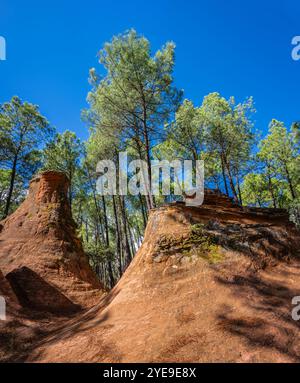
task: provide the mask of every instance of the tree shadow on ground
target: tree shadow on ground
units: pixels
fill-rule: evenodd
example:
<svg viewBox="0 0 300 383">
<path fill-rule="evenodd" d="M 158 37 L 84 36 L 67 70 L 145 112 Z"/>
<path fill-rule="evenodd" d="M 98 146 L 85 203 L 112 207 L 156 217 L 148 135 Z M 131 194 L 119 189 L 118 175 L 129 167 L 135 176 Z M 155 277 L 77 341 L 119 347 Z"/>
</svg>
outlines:
<svg viewBox="0 0 300 383">
<path fill-rule="evenodd" d="M 25 356 L 24 354 L 21 361 L 27 361 L 30 354 L 30 363 L 41 359 L 48 347 L 57 342 L 67 340 L 70 338 L 75 338 L 81 334 L 87 333 L 87 334 L 91 335 L 90 331 L 96 328 L 100 331 L 104 332 L 107 327 L 105 323 L 110 316 L 109 311 L 103 312 L 106 307 L 113 301 L 120 291 L 116 287 L 107 295 L 101 298 L 99 303 L 97 305 L 81 314 L 80 316 L 76 315 L 71 319 L 64 322 L 58 326 L 53 326 L 52 329 L 48 329 L 44 334 L 38 336 L 38 340 L 27 352 Z M 101 338 L 101 334 L 97 334 L 97 339 L 100 348 L 97 355 L 101 358 L 101 351 L 106 350 L 105 355 L 116 353 L 112 348 L 111 350 L 109 345 L 105 344 Z"/>
<path fill-rule="evenodd" d="M 264 276 L 258 274 L 236 275 L 229 280 L 221 276 L 216 277 L 216 282 L 230 288 L 235 298 L 236 306 L 234 311 L 229 305 L 223 305 L 222 310 L 218 316 L 220 326 L 225 330 L 231 333 L 242 337 L 247 340 L 249 346 L 256 347 L 262 347 L 274 352 L 278 352 L 292 360 L 300 362 L 300 322 L 294 321 L 291 314 L 293 309 L 292 300 L 293 296 L 300 296 L 300 289 L 291 288 L 285 283 L 268 279 Z"/>
<path fill-rule="evenodd" d="M 71 337 L 75 337 L 102 324 L 105 330 L 105 323 L 109 316 L 109 312 L 103 313 L 102 312 L 118 294 L 119 290 L 115 288 L 108 294 L 99 298 L 99 303 L 90 309 L 75 312 L 72 310 L 58 313 L 45 311 L 27 307 L 23 307 L 18 311 L 12 313 L 14 319 L 0 325 L 0 360 L 7 362 L 24 362 L 29 360 L 32 362 L 39 360 L 48 346 L 58 341 L 67 339 Z M 107 349 L 107 345 L 102 346 Z M 99 339 L 100 344 L 102 339 Z"/>
</svg>

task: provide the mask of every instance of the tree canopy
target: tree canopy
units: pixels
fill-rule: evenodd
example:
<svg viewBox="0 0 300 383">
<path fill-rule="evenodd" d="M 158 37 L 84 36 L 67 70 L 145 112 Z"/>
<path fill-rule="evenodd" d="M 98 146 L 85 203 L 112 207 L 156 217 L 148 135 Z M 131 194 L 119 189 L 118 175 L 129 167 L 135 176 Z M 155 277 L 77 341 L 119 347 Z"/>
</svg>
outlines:
<svg viewBox="0 0 300 383">
<path fill-rule="evenodd" d="M 233 97 L 226 98 L 217 91 L 193 100 L 183 99 L 183 91 L 177 88 L 174 77 L 175 55 L 175 43 L 167 42 L 157 52 L 152 52 L 150 42 L 133 29 L 112 38 L 99 52 L 99 68 L 91 68 L 89 78 L 90 90 L 87 96 L 88 108 L 81 112 L 90 134 L 86 141 L 80 140 L 74 132 L 68 130 L 57 134 L 37 106 L 15 97 L 0 105 L 0 213 L 3 218 L 16 209 L 23 199 L 30 179 L 35 172 L 47 169 L 63 171 L 70 180 L 70 202 L 74 218 L 78 226 L 78 231 L 91 264 L 102 282 L 109 288 L 114 285 L 128 266 L 141 243 L 151 208 L 181 197 L 179 196 L 152 196 L 151 183 L 146 195 L 98 195 L 97 190 L 97 163 L 101 160 L 112 160 L 118 167 L 118 154 L 123 151 L 127 152 L 128 160 L 145 160 L 147 164 L 146 178 L 151 181 L 151 164 L 153 160 L 205 160 L 205 187 L 217 189 L 233 198 L 242 205 L 288 209 L 292 220 L 300 225 L 300 122 L 296 121 L 288 128 L 284 122 L 272 119 L 265 135 L 257 131 L 254 122 L 254 100 L 250 97 L 239 102 Z M 171 191 L 175 190 L 176 175 L 171 178 Z"/>
</svg>

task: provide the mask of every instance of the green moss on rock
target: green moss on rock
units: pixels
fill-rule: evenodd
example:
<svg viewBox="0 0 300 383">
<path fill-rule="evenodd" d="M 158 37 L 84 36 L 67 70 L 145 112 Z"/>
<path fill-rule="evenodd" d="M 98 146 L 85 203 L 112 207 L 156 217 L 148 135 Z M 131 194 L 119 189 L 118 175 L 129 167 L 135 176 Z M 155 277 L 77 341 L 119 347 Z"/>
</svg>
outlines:
<svg viewBox="0 0 300 383">
<path fill-rule="evenodd" d="M 214 237 L 206 232 L 204 224 L 194 224 L 196 225 L 191 225 L 189 233 L 181 236 L 168 235 L 161 236 L 157 244 L 156 255 L 159 259 L 178 254 L 185 257 L 189 257 L 192 259 L 195 255 L 204 259 L 211 263 L 216 263 L 223 260 L 224 256 Z"/>
</svg>

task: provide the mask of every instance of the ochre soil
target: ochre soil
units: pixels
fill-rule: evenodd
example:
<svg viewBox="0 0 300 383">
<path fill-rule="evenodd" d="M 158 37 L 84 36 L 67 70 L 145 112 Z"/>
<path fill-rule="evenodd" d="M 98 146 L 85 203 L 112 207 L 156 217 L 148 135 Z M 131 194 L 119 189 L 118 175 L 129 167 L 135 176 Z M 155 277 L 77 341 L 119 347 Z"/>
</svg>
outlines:
<svg viewBox="0 0 300 383">
<path fill-rule="evenodd" d="M 300 295 L 300 233 L 288 220 L 285 212 L 280 210 L 241 208 L 224 196 L 207 191 L 204 205 L 200 207 L 186 207 L 182 204 L 175 204 L 153 210 L 150 215 L 143 243 L 129 267 L 117 285 L 107 294 L 99 289 L 98 303 L 91 308 L 59 315 L 41 310 L 30 310 L 25 307 L 14 308 L 5 326 L 0 331 L 0 359 L 4 361 L 49 362 L 300 362 L 300 323 L 292 319 L 292 298 Z M 7 265 L 2 258 L 0 267 L 7 270 Z"/>
<path fill-rule="evenodd" d="M 63 173 L 50 171 L 40 174 L 31 181 L 28 196 L 17 210 L 0 223 L 0 269 L 13 286 L 18 294 L 21 301 L 28 304 L 33 308 L 42 308 L 45 304 L 49 310 L 60 312 L 90 307 L 99 300 L 99 291 L 103 291 L 99 282 L 90 267 L 86 256 L 83 251 L 81 242 L 77 236 L 75 223 L 72 218 L 68 197 L 68 180 Z"/>
</svg>

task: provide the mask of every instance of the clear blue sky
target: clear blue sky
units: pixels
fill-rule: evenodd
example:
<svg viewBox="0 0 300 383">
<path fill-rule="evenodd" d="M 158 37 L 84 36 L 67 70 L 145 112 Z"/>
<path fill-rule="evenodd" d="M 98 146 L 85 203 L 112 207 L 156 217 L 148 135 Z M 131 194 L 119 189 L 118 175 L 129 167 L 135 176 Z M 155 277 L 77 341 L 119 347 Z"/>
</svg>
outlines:
<svg viewBox="0 0 300 383">
<path fill-rule="evenodd" d="M 176 42 L 176 59 L 175 76 L 177 86 L 185 90 L 185 97 L 190 98 L 197 104 L 201 103 L 203 96 L 216 90 L 226 97 L 233 95 L 239 101 L 252 94 L 258 111 L 255 117 L 257 129 L 265 130 L 271 118 L 282 120 L 287 124 L 300 119 L 300 62 L 291 59 L 292 37 L 300 34 L 300 0 L 254 0 L 250 1 L 226 0 L 159 0 L 71 1 L 67 0 L 35 1 L 0 0 L 0 35 L 5 37 L 7 45 L 7 61 L 0 61 L 0 102 L 8 100 L 14 95 L 18 95 L 23 99 L 39 105 L 42 112 L 59 131 L 74 130 L 82 139 L 88 136 L 87 128 L 80 120 L 80 110 L 86 106 L 86 96 L 90 86 L 87 81 L 89 68 L 95 67 L 99 70 L 96 54 L 106 40 L 130 28 L 134 28 L 151 41 L 154 51 L 168 40 Z"/>
</svg>

